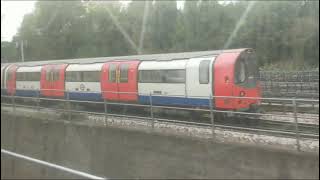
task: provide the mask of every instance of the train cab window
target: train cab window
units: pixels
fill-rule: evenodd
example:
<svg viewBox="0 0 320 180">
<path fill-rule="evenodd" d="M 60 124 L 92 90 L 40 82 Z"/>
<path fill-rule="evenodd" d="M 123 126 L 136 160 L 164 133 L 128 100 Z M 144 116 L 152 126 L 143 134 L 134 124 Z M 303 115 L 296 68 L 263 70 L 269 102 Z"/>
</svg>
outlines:
<svg viewBox="0 0 320 180">
<path fill-rule="evenodd" d="M 117 65 L 115 64 L 110 64 L 109 69 L 109 80 L 108 78 L 109 82 L 116 82 L 116 71 L 117 67 L 116 69 Z"/>
<path fill-rule="evenodd" d="M 82 73 L 83 79 L 82 77 L 83 82 L 100 82 L 100 71 L 84 71 L 86 72 L 82 72 Z"/>
<path fill-rule="evenodd" d="M 200 62 L 199 67 L 199 83 L 202 84 L 207 84 L 209 83 L 209 79 L 210 75 L 209 76 L 210 70 L 209 72 L 210 66 L 210 60 L 204 60 Z"/>
<path fill-rule="evenodd" d="M 244 61 L 243 60 L 239 60 L 237 64 L 236 63 L 235 78 L 235 83 L 241 83 L 245 82 L 246 78 L 246 73 L 247 75 L 246 69 L 246 65 Z"/>
<path fill-rule="evenodd" d="M 120 65 L 120 82 L 125 83 L 123 82 L 128 82 L 128 76 L 129 64 L 124 64 Z"/>
<path fill-rule="evenodd" d="M 66 74 L 66 81 L 69 82 L 81 82 L 82 80 L 81 76 L 81 72 L 73 71 L 67 71 Z"/>
</svg>

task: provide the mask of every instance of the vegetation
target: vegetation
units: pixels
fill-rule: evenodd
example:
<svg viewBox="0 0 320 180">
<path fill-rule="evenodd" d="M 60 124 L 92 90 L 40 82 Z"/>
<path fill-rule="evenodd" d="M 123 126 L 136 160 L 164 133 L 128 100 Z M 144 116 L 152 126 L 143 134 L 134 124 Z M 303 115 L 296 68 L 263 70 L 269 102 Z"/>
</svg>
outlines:
<svg viewBox="0 0 320 180">
<path fill-rule="evenodd" d="M 268 67 L 274 67 L 274 63 L 286 67 L 290 64 L 291 69 L 315 67 L 319 67 L 319 1 L 259 1 L 255 2 L 249 1 L 242 1 L 230 3 L 221 3 L 217 1 L 186 1 L 183 9 L 178 9 L 175 1 L 134 1 L 125 8 L 120 2 L 60 1 L 37 1 L 34 12 L 25 16 L 18 33 L 11 42 L 1 42 L 2 58 L 12 61 L 20 60 L 20 51 L 16 47 L 16 43 L 24 39 L 25 45 L 25 57 L 26 61 L 73 58 L 111 56 L 121 55 L 157 53 L 210 50 L 249 47 L 256 48 L 259 64 Z M 149 14 L 144 16 L 144 12 Z"/>
</svg>

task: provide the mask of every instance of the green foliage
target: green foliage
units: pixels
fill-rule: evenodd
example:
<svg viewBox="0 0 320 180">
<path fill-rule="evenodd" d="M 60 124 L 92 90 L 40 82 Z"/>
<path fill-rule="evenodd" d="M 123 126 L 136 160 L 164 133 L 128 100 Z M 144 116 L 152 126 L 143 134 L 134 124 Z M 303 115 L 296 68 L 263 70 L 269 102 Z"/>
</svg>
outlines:
<svg viewBox="0 0 320 180">
<path fill-rule="evenodd" d="M 2 58 L 16 61 L 19 57 L 19 52 L 15 46 L 15 42 L 22 40 L 26 41 L 25 52 L 26 61 L 54 59 L 125 55 L 136 54 L 140 49 L 142 53 L 156 53 L 192 51 L 223 49 L 238 23 L 241 25 L 235 35 L 231 38 L 227 48 L 236 48 L 251 47 L 257 50 L 257 62 L 266 69 L 280 67 L 293 69 L 319 67 L 319 1 L 256 1 L 245 18 L 241 18 L 251 1 L 240 1 L 229 3 L 220 3 L 216 1 L 201 0 L 203 1 L 186 1 L 183 10 L 178 10 L 174 1 L 147 1 L 149 9 L 145 9 L 146 1 L 133 1 L 125 9 L 119 2 L 54 1 L 37 1 L 34 12 L 25 16 L 18 33 L 11 42 L 2 42 Z M 148 12 L 148 15 L 144 17 L 144 12 Z M 118 30 L 120 25 L 124 31 Z M 140 38 L 143 33 L 145 38 Z M 122 33 L 127 33 L 128 37 Z"/>
</svg>

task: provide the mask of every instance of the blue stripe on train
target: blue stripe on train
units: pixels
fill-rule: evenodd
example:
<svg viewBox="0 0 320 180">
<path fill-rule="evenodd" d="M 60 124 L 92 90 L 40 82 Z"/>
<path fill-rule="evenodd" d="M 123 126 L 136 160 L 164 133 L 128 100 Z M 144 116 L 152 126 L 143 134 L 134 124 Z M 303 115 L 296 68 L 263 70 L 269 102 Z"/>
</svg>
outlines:
<svg viewBox="0 0 320 180">
<path fill-rule="evenodd" d="M 175 97 L 157 96 L 152 96 L 152 104 L 157 105 L 167 105 L 186 106 L 195 106 L 200 107 L 198 106 L 208 107 L 210 106 L 209 101 L 209 99 L 190 98 L 182 97 Z M 139 96 L 139 103 L 144 104 L 149 104 L 150 102 L 150 97 L 148 96 Z"/>
<path fill-rule="evenodd" d="M 40 91 L 38 90 L 26 90 L 16 89 L 16 96 L 20 96 L 31 97 L 35 97 L 39 96 Z"/>
<path fill-rule="evenodd" d="M 73 100 L 88 101 L 101 101 L 103 100 L 102 97 L 101 93 L 85 93 L 73 92 L 69 92 L 69 99 Z"/>
</svg>

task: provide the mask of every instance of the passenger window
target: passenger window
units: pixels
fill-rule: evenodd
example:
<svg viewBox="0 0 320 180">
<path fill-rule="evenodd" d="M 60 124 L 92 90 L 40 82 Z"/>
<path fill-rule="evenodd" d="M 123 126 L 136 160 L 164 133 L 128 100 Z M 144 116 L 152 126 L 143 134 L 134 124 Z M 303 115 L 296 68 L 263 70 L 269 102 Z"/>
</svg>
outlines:
<svg viewBox="0 0 320 180">
<path fill-rule="evenodd" d="M 161 81 L 161 74 L 159 70 L 142 70 L 140 71 L 139 72 L 139 82 L 142 83 L 161 83 L 162 79 Z"/>
<path fill-rule="evenodd" d="M 19 81 L 24 81 L 24 77 L 25 77 L 23 72 L 17 72 L 16 76 L 16 80 Z"/>
<path fill-rule="evenodd" d="M 81 82 L 82 80 L 81 75 L 82 77 L 81 72 L 73 71 L 67 71 L 66 74 L 66 81 L 69 82 Z"/>
<path fill-rule="evenodd" d="M 210 64 L 210 60 L 204 60 L 200 62 L 199 69 L 199 83 L 202 84 L 207 84 L 209 83 L 209 79 L 210 75 L 209 74 L 210 70 L 209 72 Z"/>
<path fill-rule="evenodd" d="M 120 82 L 125 83 L 123 82 L 128 82 L 128 76 L 129 64 L 124 64 L 120 65 Z"/>
<path fill-rule="evenodd" d="M 83 72 L 83 81 L 86 82 L 100 82 L 100 71 L 85 71 L 87 72 Z"/>
<path fill-rule="evenodd" d="M 185 83 L 185 70 L 181 70 L 181 69 L 179 70 L 163 70 L 161 74 L 162 74 L 163 82 L 164 83 Z"/>
<path fill-rule="evenodd" d="M 116 82 L 116 66 L 118 66 L 114 64 L 110 64 L 109 67 L 109 82 Z"/>
</svg>

